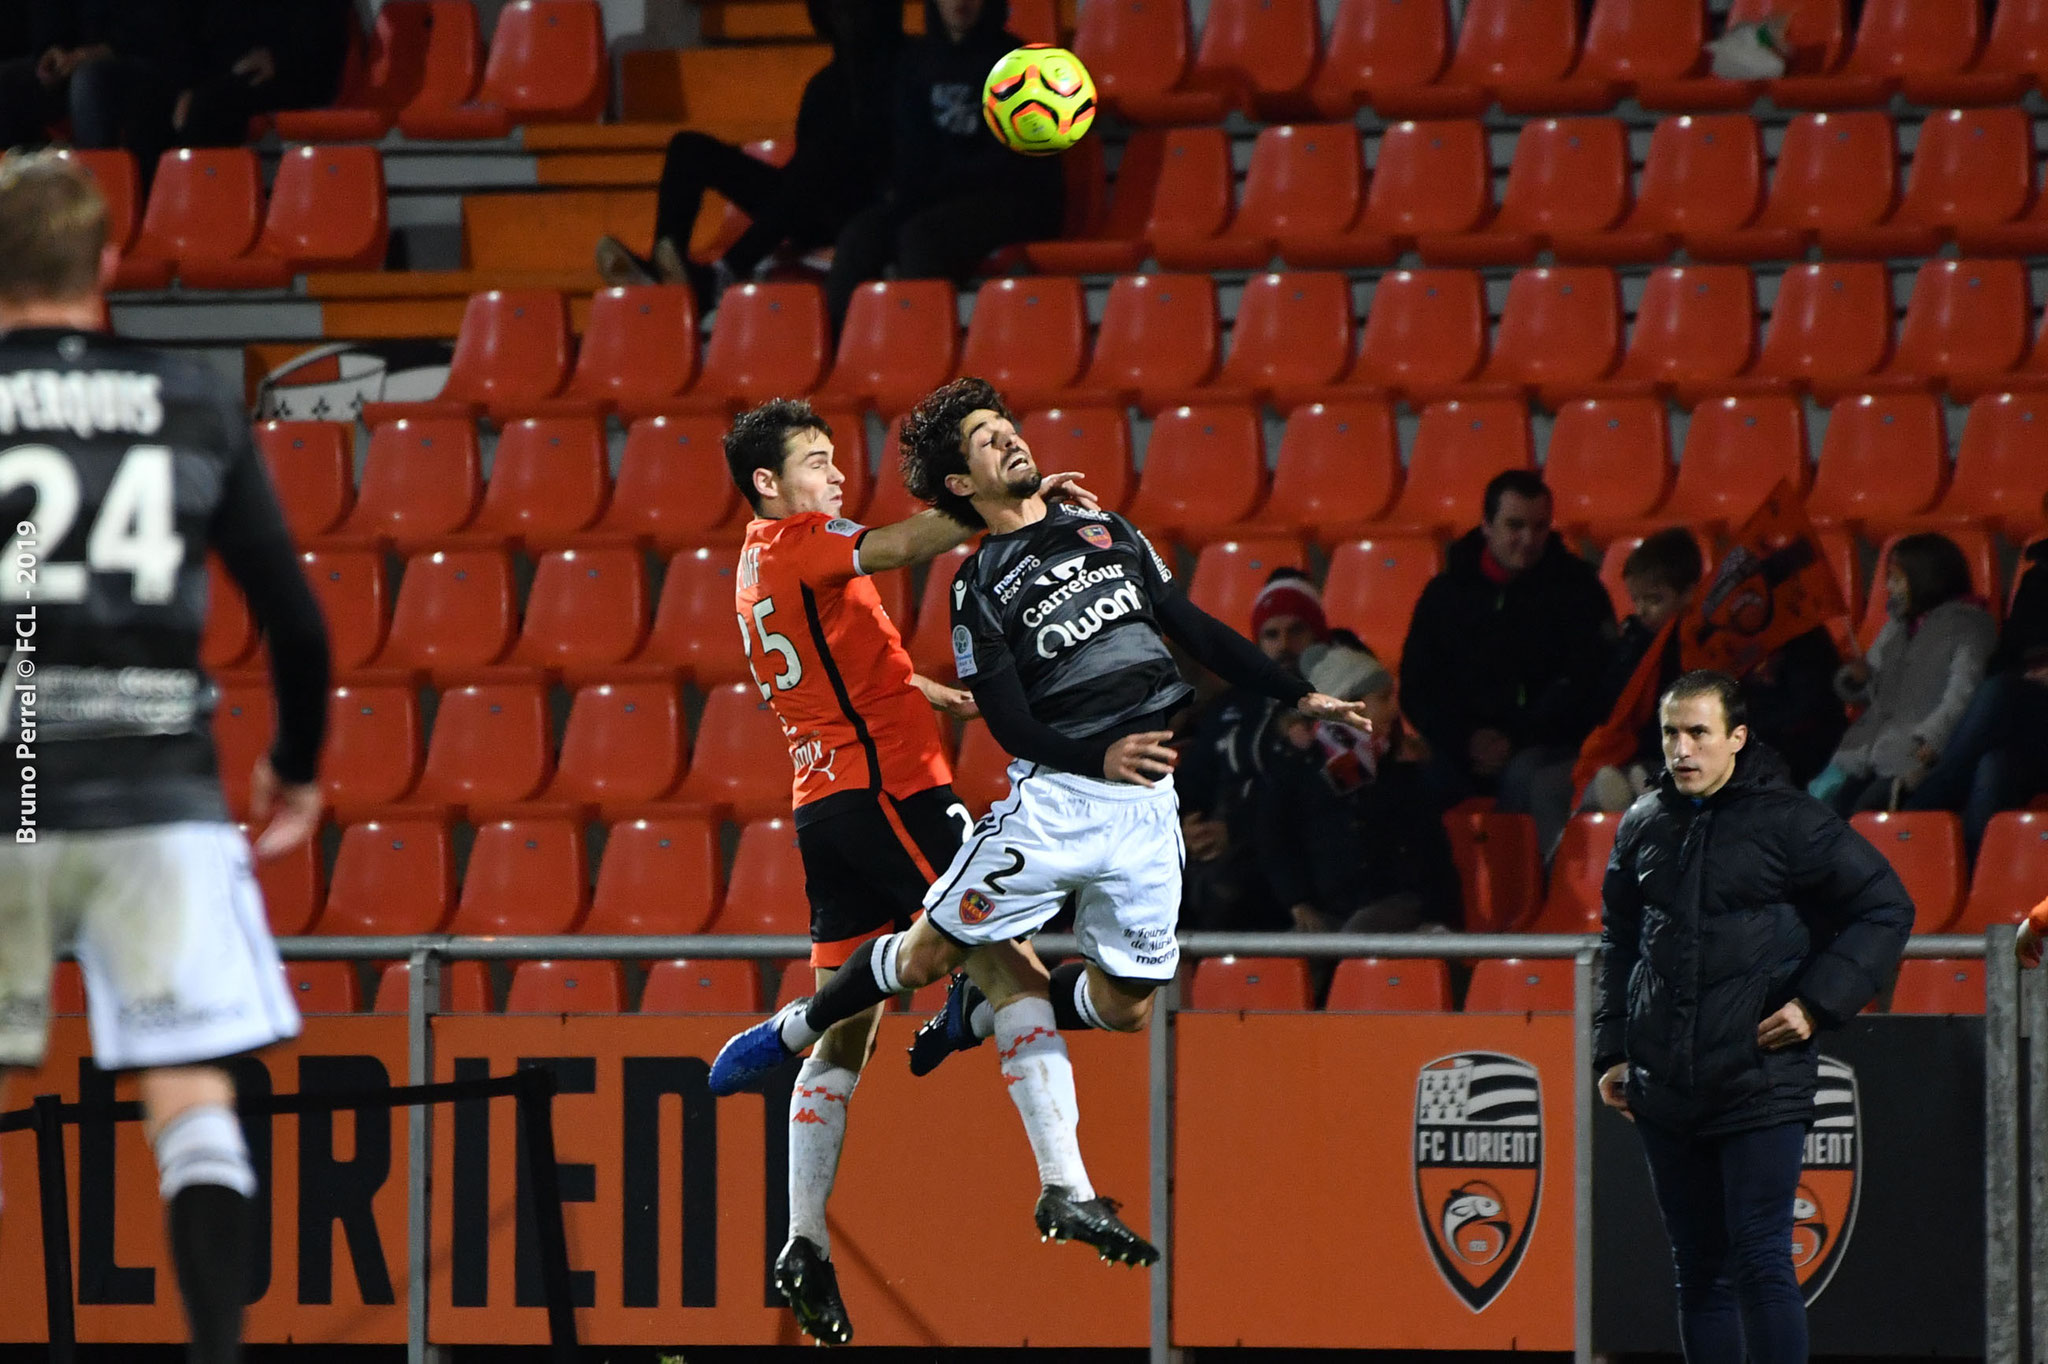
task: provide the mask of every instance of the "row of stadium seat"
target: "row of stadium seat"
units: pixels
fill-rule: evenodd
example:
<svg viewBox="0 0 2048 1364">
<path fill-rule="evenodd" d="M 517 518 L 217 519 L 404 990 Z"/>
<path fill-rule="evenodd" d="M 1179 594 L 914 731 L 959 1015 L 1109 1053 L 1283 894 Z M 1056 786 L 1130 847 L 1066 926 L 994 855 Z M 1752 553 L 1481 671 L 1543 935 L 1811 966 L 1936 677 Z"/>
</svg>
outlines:
<svg viewBox="0 0 2048 1364">
<path fill-rule="evenodd" d="M 1703 110 L 1745 107 L 1763 94 L 1785 108 L 1837 108 L 1880 103 L 1899 92 L 1915 103 L 1985 103 L 2013 99 L 2048 76 L 2048 7 L 2039 0 L 2001 0 L 1987 31 L 1974 1 L 1867 0 L 1851 42 L 1846 0 L 1737 0 L 1727 14 L 1730 25 L 1790 12 L 1788 75 L 1766 83 L 1705 77 L 1705 12 L 1702 0 L 1594 0 L 1582 40 L 1579 0 L 1468 0 L 1454 35 L 1446 0 L 1342 0 L 1325 39 L 1315 0 L 1211 0 L 1197 46 L 1186 0 L 1084 0 L 1074 46 L 1094 74 L 1103 102 L 1133 122 L 1212 122 L 1231 107 L 1264 117 L 1347 116 L 1362 105 L 1387 118 L 1477 114 L 1496 102 L 1512 113 L 1609 109 L 1624 97 L 1656 109 Z"/>
</svg>

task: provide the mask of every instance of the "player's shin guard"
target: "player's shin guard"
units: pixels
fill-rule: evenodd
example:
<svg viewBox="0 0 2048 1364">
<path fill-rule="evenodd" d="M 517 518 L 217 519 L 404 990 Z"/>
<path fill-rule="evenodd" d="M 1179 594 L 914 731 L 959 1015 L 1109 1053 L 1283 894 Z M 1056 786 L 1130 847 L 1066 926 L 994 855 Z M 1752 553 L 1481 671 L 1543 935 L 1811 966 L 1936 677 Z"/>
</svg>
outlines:
<svg viewBox="0 0 2048 1364">
<path fill-rule="evenodd" d="M 814 1044 L 830 1026 L 881 1004 L 904 988 L 897 972 L 897 954 L 905 935 L 897 932 L 861 944 L 813 998 L 805 1011 L 792 1011 L 780 1021 L 781 1038 L 790 1051 L 799 1052 Z"/>
<path fill-rule="evenodd" d="M 792 1091 L 790 1110 L 788 1178 L 789 1236 L 807 1238 L 829 1257 L 826 1206 L 833 1188 L 846 1129 L 848 1104 L 859 1073 L 812 1056 L 803 1063 Z"/>
<path fill-rule="evenodd" d="M 1045 999 L 1021 995 L 994 1014 L 1001 1073 L 1010 1096 L 1018 1110 L 1038 1164 L 1042 1186 L 1063 1186 L 1079 1201 L 1095 1196 L 1078 1145 L 1078 1105 L 1072 1067 L 1066 1045 L 1055 1030 L 1053 1011 Z"/>
<path fill-rule="evenodd" d="M 1049 994 L 1055 1019 L 1060 1030 L 1113 1030 L 1101 1017 L 1091 997 L 1085 962 L 1068 962 L 1054 969 L 1050 974 Z"/>
<path fill-rule="evenodd" d="M 162 1197 L 167 1207 L 171 1248 L 190 1330 L 192 1364 L 232 1364 L 240 1359 L 243 1310 L 251 1280 L 255 1178 L 238 1118 L 226 1107 L 203 1105 L 180 1112 L 159 1129 L 154 1144 Z"/>
</svg>

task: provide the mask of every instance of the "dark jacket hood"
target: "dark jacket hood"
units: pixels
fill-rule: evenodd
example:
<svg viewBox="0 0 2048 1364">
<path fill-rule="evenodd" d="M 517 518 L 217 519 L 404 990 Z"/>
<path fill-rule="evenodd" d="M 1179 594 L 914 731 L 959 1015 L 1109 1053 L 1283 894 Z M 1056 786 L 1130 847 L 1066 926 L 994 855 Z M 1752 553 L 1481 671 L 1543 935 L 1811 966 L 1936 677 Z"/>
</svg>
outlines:
<svg viewBox="0 0 2048 1364">
<path fill-rule="evenodd" d="M 870 0 L 876 7 L 876 32 L 886 46 L 893 48 L 900 43 L 903 33 L 901 5 L 887 0 Z M 836 33 L 832 19 L 832 0 L 805 0 L 810 23 L 815 33 L 838 50 L 842 44 L 841 36 Z"/>
<path fill-rule="evenodd" d="M 965 46 L 992 42 L 1001 36 L 1007 28 L 1010 11 L 1009 0 L 983 0 L 983 7 L 979 18 L 961 45 Z M 925 32 L 928 37 L 939 38 L 947 32 L 937 6 L 933 0 L 925 0 Z"/>
</svg>

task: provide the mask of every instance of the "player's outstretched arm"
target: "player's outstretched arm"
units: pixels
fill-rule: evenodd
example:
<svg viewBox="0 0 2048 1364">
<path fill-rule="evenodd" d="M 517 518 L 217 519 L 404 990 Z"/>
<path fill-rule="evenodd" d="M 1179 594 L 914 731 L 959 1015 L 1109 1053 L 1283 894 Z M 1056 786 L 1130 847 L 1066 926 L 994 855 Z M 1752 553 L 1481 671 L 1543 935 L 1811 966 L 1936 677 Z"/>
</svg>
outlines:
<svg viewBox="0 0 2048 1364">
<path fill-rule="evenodd" d="M 860 540 L 860 570 L 867 575 L 927 562 L 964 543 L 981 528 L 970 527 L 933 508 L 888 525 L 868 529 Z M 1100 506 L 1097 497 L 1080 483 L 1081 475 L 1072 471 L 1045 476 L 1039 492 L 1049 500 L 1067 500 L 1092 510 Z"/>
<path fill-rule="evenodd" d="M 980 717 L 980 711 L 972 693 L 966 689 L 948 686 L 922 674 L 912 674 L 911 684 L 922 694 L 933 709 L 959 719 L 973 719 Z"/>
</svg>

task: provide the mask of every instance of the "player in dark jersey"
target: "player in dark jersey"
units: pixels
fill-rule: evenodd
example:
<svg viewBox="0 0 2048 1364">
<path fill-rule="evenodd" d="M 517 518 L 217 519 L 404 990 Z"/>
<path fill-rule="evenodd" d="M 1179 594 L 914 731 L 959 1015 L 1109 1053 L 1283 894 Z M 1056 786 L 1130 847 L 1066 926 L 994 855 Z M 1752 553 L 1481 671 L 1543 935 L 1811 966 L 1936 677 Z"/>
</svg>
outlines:
<svg viewBox="0 0 2048 1364">
<path fill-rule="evenodd" d="M 255 1181 L 223 1060 L 298 1034 L 300 1026 L 252 875 L 250 846 L 228 817 L 209 728 L 218 693 L 199 665 L 209 551 L 221 558 L 267 638 L 276 698 L 277 740 L 252 777 L 259 857 L 308 839 L 321 817 L 316 767 L 324 732 L 329 665 L 326 634 L 251 436 L 238 392 L 200 363 L 125 343 L 103 332 L 102 272 L 114 264 L 99 193 L 63 159 L 44 156 L 0 159 L 0 531 L 8 539 L 0 587 L 11 621 L 3 743 L 15 759 L 0 861 L 0 1067 L 35 1066 L 43 1056 L 54 954 L 74 949 L 86 978 L 94 1054 L 101 1067 L 138 1071 L 195 1364 L 239 1359 L 242 1306 L 251 1280 Z"/>
<path fill-rule="evenodd" d="M 729 1081 L 768 1070 L 837 1021 L 872 1007 L 891 992 L 938 981 L 990 945 L 1026 938 L 1050 920 L 1070 893 L 1078 896 L 1076 930 L 1087 962 L 1063 965 L 1044 979 L 982 979 L 985 1009 L 958 982 L 947 1012 L 960 1048 L 988 1035 L 989 1018 L 1021 996 L 1038 998 L 1051 1025 L 1135 1031 L 1145 1026 L 1155 988 L 1173 977 L 1180 959 L 1175 935 L 1183 860 L 1166 719 L 1191 693 L 1165 645 L 1168 636 L 1230 682 L 1262 692 L 1309 715 L 1371 728 L 1361 706 L 1320 695 L 1190 602 L 1140 531 L 1111 513 L 1044 502 L 1041 476 L 998 393 L 984 381 L 964 378 L 931 394 L 906 420 L 902 439 L 906 486 L 948 515 L 991 532 L 957 572 L 950 595 L 955 666 L 1012 763 L 1012 792 L 986 815 L 924 899 L 926 914 L 907 929 L 862 944 L 818 995 L 733 1038 L 718 1060 Z M 1089 1195 L 1077 1148 L 1065 1169 L 1046 1170 L 1035 1218 L 1044 1233 L 1087 1240 L 1112 1257 L 1145 1261 L 1157 1252 L 1115 1221 L 1113 1207 Z M 1062 1071 L 1072 1094 L 1064 1050 L 1042 1063 Z"/>
</svg>

